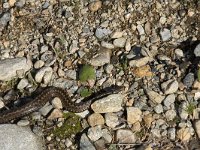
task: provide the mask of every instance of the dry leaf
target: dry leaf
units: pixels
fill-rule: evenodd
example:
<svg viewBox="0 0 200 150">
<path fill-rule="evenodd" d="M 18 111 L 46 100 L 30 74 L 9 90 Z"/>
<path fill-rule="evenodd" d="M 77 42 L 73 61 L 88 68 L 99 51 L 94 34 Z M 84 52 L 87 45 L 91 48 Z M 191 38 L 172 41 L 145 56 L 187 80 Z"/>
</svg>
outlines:
<svg viewBox="0 0 200 150">
<path fill-rule="evenodd" d="M 141 77 L 139 78 L 145 77 L 149 77 L 153 76 L 153 72 L 152 74 L 151 69 L 149 65 L 144 65 L 146 66 L 143 66 L 135 68 L 132 70 L 136 77 Z"/>
<path fill-rule="evenodd" d="M 184 142 L 185 141 L 189 141 L 191 137 L 190 130 L 189 128 L 180 128 L 182 129 L 178 130 L 177 134 L 178 138 Z"/>
</svg>

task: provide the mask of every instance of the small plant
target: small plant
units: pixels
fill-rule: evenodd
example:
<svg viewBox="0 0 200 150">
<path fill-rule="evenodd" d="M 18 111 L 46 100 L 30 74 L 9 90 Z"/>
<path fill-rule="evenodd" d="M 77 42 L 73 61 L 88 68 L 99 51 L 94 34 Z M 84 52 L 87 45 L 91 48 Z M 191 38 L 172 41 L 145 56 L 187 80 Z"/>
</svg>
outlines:
<svg viewBox="0 0 200 150">
<path fill-rule="evenodd" d="M 54 135 L 59 137 L 60 138 L 70 137 L 73 134 L 75 134 L 81 131 L 82 129 L 80 121 L 80 117 L 72 113 L 64 113 L 63 115 L 66 120 L 61 127 L 58 127 L 54 129 L 53 133 Z"/>
<path fill-rule="evenodd" d="M 81 69 L 80 70 L 79 75 L 79 79 L 81 82 L 85 82 L 89 80 L 95 80 L 96 76 L 95 71 L 93 67 L 89 65 L 83 65 Z"/>
<path fill-rule="evenodd" d="M 91 95 L 92 94 L 92 90 L 87 88 L 83 88 L 80 92 L 81 97 L 87 97 Z"/>
<path fill-rule="evenodd" d="M 192 115 L 195 108 L 196 108 L 195 104 L 191 103 L 189 103 L 185 110 L 189 115 Z"/>
</svg>

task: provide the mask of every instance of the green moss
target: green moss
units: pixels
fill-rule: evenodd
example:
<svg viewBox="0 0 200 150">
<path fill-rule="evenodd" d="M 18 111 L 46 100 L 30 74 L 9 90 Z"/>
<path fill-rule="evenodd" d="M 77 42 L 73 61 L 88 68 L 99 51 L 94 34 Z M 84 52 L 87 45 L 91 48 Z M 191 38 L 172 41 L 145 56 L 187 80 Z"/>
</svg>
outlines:
<svg viewBox="0 0 200 150">
<path fill-rule="evenodd" d="M 53 132 L 54 135 L 60 137 L 58 138 L 63 138 L 71 136 L 72 134 L 76 134 L 82 130 L 82 128 L 80 122 L 80 117 L 76 115 L 73 113 L 64 113 L 63 115 L 66 120 L 65 120 L 64 124 L 60 127 L 55 128 Z"/>
<path fill-rule="evenodd" d="M 85 88 L 81 90 L 80 93 L 81 97 L 87 97 L 91 95 L 92 94 L 92 90 L 87 88 Z"/>
<path fill-rule="evenodd" d="M 196 108 L 195 104 L 191 103 L 189 103 L 185 110 L 189 115 L 192 115 L 195 108 Z"/>
<path fill-rule="evenodd" d="M 85 65 L 81 67 L 83 68 L 80 69 L 79 75 L 79 79 L 81 82 L 85 82 L 89 80 L 94 80 L 96 77 L 95 71 L 93 67 L 89 65 Z"/>
</svg>

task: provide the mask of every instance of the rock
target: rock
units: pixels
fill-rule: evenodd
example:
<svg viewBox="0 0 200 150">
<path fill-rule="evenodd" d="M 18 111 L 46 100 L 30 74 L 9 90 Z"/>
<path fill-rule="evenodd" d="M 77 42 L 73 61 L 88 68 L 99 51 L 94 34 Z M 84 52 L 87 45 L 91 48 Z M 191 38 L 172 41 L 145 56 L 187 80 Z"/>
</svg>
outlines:
<svg viewBox="0 0 200 150">
<path fill-rule="evenodd" d="M 198 120 L 194 122 L 194 124 L 195 130 L 199 138 L 200 138 L 200 120 Z"/>
<path fill-rule="evenodd" d="M 131 49 L 131 45 L 129 37 L 126 41 L 125 45 L 125 49 L 126 51 L 130 51 Z"/>
<path fill-rule="evenodd" d="M 137 132 L 141 131 L 141 126 L 140 122 L 137 122 L 133 124 L 131 129 L 133 132 Z"/>
<path fill-rule="evenodd" d="M 178 112 L 179 110 L 179 115 L 181 118 L 182 119 L 186 120 L 188 116 L 189 115 L 187 111 L 186 112 L 188 104 L 186 102 L 182 102 L 180 106 L 179 107 Z"/>
<path fill-rule="evenodd" d="M 57 97 L 56 97 L 51 101 L 53 108 L 59 109 L 62 109 L 63 107 L 61 100 Z"/>
<path fill-rule="evenodd" d="M 200 56 L 200 44 L 199 44 L 195 47 L 194 52 L 195 56 L 198 57 Z"/>
<path fill-rule="evenodd" d="M 126 42 L 126 38 L 122 37 L 121 38 L 115 39 L 113 42 L 114 46 L 116 47 L 120 47 L 121 48 L 125 47 Z"/>
<path fill-rule="evenodd" d="M 46 105 L 39 109 L 39 112 L 44 116 L 45 116 L 53 109 L 52 105 L 46 104 Z"/>
<path fill-rule="evenodd" d="M 174 119 L 177 115 L 175 110 L 168 110 L 167 112 L 166 110 L 165 116 L 168 121 L 174 120 Z"/>
<path fill-rule="evenodd" d="M 153 59 L 150 57 L 145 57 L 135 60 L 130 60 L 129 62 L 129 66 L 134 67 L 140 67 L 146 65 L 147 63 L 152 61 Z"/>
<path fill-rule="evenodd" d="M 43 149 L 43 145 L 44 146 L 41 138 L 37 137 L 30 129 L 31 128 L 26 127 L 22 127 L 12 124 L 2 124 L 4 125 L 0 125 L 0 149 L 3 150 L 15 150 L 13 149 L 22 150 L 26 150 L 24 149 L 33 150 L 39 150 Z"/>
<path fill-rule="evenodd" d="M 154 128 L 156 129 L 152 129 L 151 131 L 152 135 L 158 138 L 161 138 L 161 134 L 160 131 L 161 133 L 160 129 Z"/>
<path fill-rule="evenodd" d="M 161 104 L 159 104 L 154 107 L 154 111 L 158 114 L 162 113 L 163 112 L 163 108 Z"/>
<path fill-rule="evenodd" d="M 175 53 L 177 57 L 184 57 L 184 54 L 182 50 L 180 49 L 175 49 Z"/>
<path fill-rule="evenodd" d="M 163 42 L 168 41 L 171 37 L 171 31 L 168 29 L 164 28 L 163 31 L 160 31 L 160 35 L 162 39 Z"/>
<path fill-rule="evenodd" d="M 74 70 L 66 70 L 65 72 L 65 76 L 69 77 L 71 79 L 76 80 L 77 78 L 77 72 Z"/>
<path fill-rule="evenodd" d="M 92 114 L 88 117 L 88 121 L 89 125 L 93 127 L 97 125 L 103 125 L 105 123 L 104 119 L 102 115 L 98 113 L 94 113 Z"/>
<path fill-rule="evenodd" d="M 162 24 L 166 24 L 165 23 L 167 19 L 167 18 L 163 16 L 159 18 L 161 19 L 158 21 Z"/>
<path fill-rule="evenodd" d="M 95 57 L 90 60 L 91 65 L 94 66 L 103 66 L 105 64 L 110 63 L 111 51 L 108 49 L 101 51 L 96 55 L 95 56 Z"/>
<path fill-rule="evenodd" d="M 39 60 L 34 63 L 34 68 L 37 69 L 38 69 L 44 66 L 45 63 L 43 62 L 45 61 Z"/>
<path fill-rule="evenodd" d="M 113 128 L 117 127 L 116 126 L 120 124 L 118 116 L 114 113 L 106 113 L 105 116 L 105 121 L 107 126 Z"/>
<path fill-rule="evenodd" d="M 36 73 L 35 78 L 36 82 L 41 83 L 43 79 L 44 83 L 44 84 L 48 84 L 50 81 L 53 73 L 53 69 L 50 67 L 43 67 Z"/>
<path fill-rule="evenodd" d="M 63 116 L 63 114 L 61 110 L 59 109 L 54 109 L 48 117 L 49 120 L 53 120 L 58 118 L 62 118 Z"/>
<path fill-rule="evenodd" d="M 11 19 L 11 14 L 7 12 L 8 13 L 1 14 L 0 21 L 0 30 L 1 32 L 8 23 Z"/>
<path fill-rule="evenodd" d="M 89 10 L 93 12 L 95 12 L 99 10 L 102 6 L 102 2 L 98 0 L 97 1 L 91 2 L 88 7 L 89 7 Z"/>
<path fill-rule="evenodd" d="M 157 104 L 163 103 L 161 102 L 163 101 L 165 97 L 154 91 L 150 90 L 146 90 L 146 92 L 150 100 Z"/>
<path fill-rule="evenodd" d="M 195 79 L 194 78 L 194 74 L 192 73 L 188 73 L 183 80 L 183 84 L 188 88 L 192 87 L 193 84 Z"/>
<path fill-rule="evenodd" d="M 113 39 L 117 39 L 122 37 L 123 36 L 123 32 L 120 32 L 116 31 L 118 32 L 114 32 L 109 36 Z"/>
<path fill-rule="evenodd" d="M 73 145 L 72 141 L 68 138 L 65 140 L 65 144 L 67 148 L 68 146 L 68 148 Z"/>
<path fill-rule="evenodd" d="M 136 25 L 138 26 L 136 27 L 139 34 L 140 35 L 144 35 L 145 33 L 143 26 L 139 24 L 140 25 Z"/>
<path fill-rule="evenodd" d="M 101 39 L 111 34 L 113 32 L 111 30 L 104 28 L 97 28 L 95 32 L 95 36 L 100 39 Z"/>
<path fill-rule="evenodd" d="M 105 70 L 107 74 L 111 74 L 112 71 L 114 67 L 112 64 L 108 64 L 105 69 Z"/>
<path fill-rule="evenodd" d="M 116 136 L 116 141 L 118 141 L 118 143 L 123 143 L 127 144 L 130 143 L 132 144 L 136 142 L 136 138 L 134 133 L 130 130 L 123 129 L 119 129 L 118 131 L 117 129 Z"/>
<path fill-rule="evenodd" d="M 176 129 L 174 128 L 169 128 L 168 131 L 168 136 L 170 140 L 175 140 L 176 134 Z"/>
<path fill-rule="evenodd" d="M 181 141 L 185 142 L 189 141 L 191 137 L 191 133 L 189 128 L 188 127 L 184 127 L 180 129 L 177 131 L 177 136 Z"/>
<path fill-rule="evenodd" d="M 147 126 L 148 127 L 150 127 L 152 122 L 153 122 L 154 119 L 153 118 L 152 114 L 148 114 L 144 115 L 143 119 L 145 123 Z"/>
<path fill-rule="evenodd" d="M 93 141 L 96 141 L 102 137 L 102 130 L 100 126 L 94 126 L 96 127 L 92 127 L 88 129 L 88 133 L 87 134 L 89 138 Z"/>
<path fill-rule="evenodd" d="M 90 141 L 88 137 L 87 137 L 85 133 L 81 135 L 80 141 L 80 145 L 78 146 L 80 146 L 80 150 L 96 150 L 96 149 Z"/>
<path fill-rule="evenodd" d="M 14 6 L 14 5 L 16 1 L 17 0 L 9 0 L 9 2 L 8 0 L 9 4 L 11 7 Z"/>
<path fill-rule="evenodd" d="M 109 143 L 113 140 L 112 136 L 108 129 L 103 129 L 102 132 L 102 138 L 106 139 L 104 140 L 107 141 Z"/>
<path fill-rule="evenodd" d="M 178 89 L 178 82 L 175 80 L 169 80 L 161 84 L 161 87 L 164 93 L 166 94 L 170 94 L 175 93 Z"/>
<path fill-rule="evenodd" d="M 173 107 L 174 105 L 175 99 L 175 95 L 173 94 L 171 94 L 167 96 L 164 100 L 164 105 L 169 109 Z"/>
<path fill-rule="evenodd" d="M 27 79 L 21 79 L 17 86 L 17 90 L 18 89 L 22 90 L 23 89 L 29 84 Z"/>
<path fill-rule="evenodd" d="M 91 106 L 92 110 L 96 113 L 101 113 L 116 112 L 120 111 L 122 108 L 121 104 L 122 106 L 123 97 L 124 99 L 123 95 L 119 94 L 113 94 L 111 95 L 110 95 L 106 97 L 94 102 Z"/>
<path fill-rule="evenodd" d="M 17 125 L 20 126 L 25 126 L 29 125 L 30 122 L 27 120 L 21 120 L 17 122 Z"/>
<path fill-rule="evenodd" d="M 95 142 L 94 143 L 96 149 L 98 150 L 102 150 L 106 149 L 106 141 L 104 139 L 100 139 Z"/>
<path fill-rule="evenodd" d="M 142 112 L 139 108 L 135 107 L 127 107 L 127 121 L 129 124 L 133 124 L 137 122 L 142 120 Z"/>
<path fill-rule="evenodd" d="M 101 42 L 101 46 L 106 48 L 109 49 L 114 49 L 114 45 L 110 43 L 103 41 Z"/>
<path fill-rule="evenodd" d="M 0 80 L 3 81 L 8 81 L 12 79 L 18 75 L 18 71 L 23 71 L 23 75 L 24 74 L 29 70 L 30 70 L 32 66 L 32 62 L 28 60 L 24 57 L 20 57 L 22 58 L 12 58 L 8 59 L 0 60 Z"/>
</svg>

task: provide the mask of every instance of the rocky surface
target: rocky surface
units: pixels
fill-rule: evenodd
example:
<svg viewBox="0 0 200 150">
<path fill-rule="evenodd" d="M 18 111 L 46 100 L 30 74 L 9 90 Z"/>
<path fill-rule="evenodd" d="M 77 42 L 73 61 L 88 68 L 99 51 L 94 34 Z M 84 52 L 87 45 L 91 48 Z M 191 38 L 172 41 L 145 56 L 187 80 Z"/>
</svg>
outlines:
<svg viewBox="0 0 200 150">
<path fill-rule="evenodd" d="M 36 0 L 5 0 L 0 2 L 0 106 L 12 109 L 20 106 L 32 99 L 47 86 L 54 86 L 66 89 L 71 101 L 79 102 L 92 93 L 100 96 L 101 89 L 112 90 L 112 85 L 124 86 L 121 92 L 101 97 L 93 103 L 89 109 L 81 113 L 74 114 L 66 111 L 58 97 L 51 100 L 39 110 L 13 121 L 14 125 L 4 125 L 0 127 L 1 135 L 6 135 L 4 139 L 0 140 L 0 146 L 20 145 L 26 149 L 32 149 L 32 144 L 37 144 L 35 149 L 40 148 L 41 140 L 37 143 L 34 137 L 39 135 L 45 140 L 44 149 L 147 149 L 189 149 L 193 147 L 200 148 L 196 141 L 200 136 L 199 130 L 200 90 L 200 71 L 199 67 L 200 45 L 200 1 L 192 0 L 186 0 L 180 1 L 176 0 L 170 1 L 147 0 L 143 1 L 135 0 L 92 0 L 88 1 L 74 0 L 46 0 L 42 1 Z M 24 142 L 28 137 L 32 139 L 26 143 Z M 30 134 L 24 137 L 24 132 L 28 132 Z M 31 125 L 31 131 L 26 129 Z M 20 142 L 13 140 L 20 138 Z M 12 129 L 16 128 L 16 133 Z"/>
</svg>

